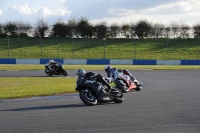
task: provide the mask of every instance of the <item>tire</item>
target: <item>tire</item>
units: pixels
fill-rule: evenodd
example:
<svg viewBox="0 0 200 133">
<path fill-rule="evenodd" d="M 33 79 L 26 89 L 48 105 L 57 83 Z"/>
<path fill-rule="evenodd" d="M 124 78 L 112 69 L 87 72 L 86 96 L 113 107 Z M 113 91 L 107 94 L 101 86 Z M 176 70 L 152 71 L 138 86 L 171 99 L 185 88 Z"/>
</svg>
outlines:
<svg viewBox="0 0 200 133">
<path fill-rule="evenodd" d="M 141 87 L 143 84 L 143 82 L 142 81 L 138 81 Z"/>
<path fill-rule="evenodd" d="M 51 76 L 54 74 L 49 73 L 46 75 Z"/>
<path fill-rule="evenodd" d="M 122 103 L 124 101 L 124 97 L 123 93 L 119 90 L 119 93 L 114 96 L 114 100 L 112 100 L 116 103 Z"/>
<path fill-rule="evenodd" d="M 45 72 L 48 76 L 52 76 L 53 74 L 52 73 L 48 73 L 46 69 Z"/>
<path fill-rule="evenodd" d="M 128 92 L 128 89 L 125 83 L 121 83 L 124 81 L 120 80 L 117 80 L 115 83 L 118 89 L 119 89 L 123 92 L 126 93 L 124 92 Z"/>
<path fill-rule="evenodd" d="M 137 91 L 141 91 L 142 89 L 142 87 L 138 86 L 137 87 L 135 90 Z"/>
<path fill-rule="evenodd" d="M 86 105 L 93 106 L 97 104 L 97 99 L 94 95 L 93 92 L 87 89 L 83 90 L 82 89 L 79 93 L 80 98 Z"/>
<path fill-rule="evenodd" d="M 69 74 L 63 69 L 61 69 L 60 72 L 60 74 L 64 75 L 62 76 L 67 76 Z"/>
<path fill-rule="evenodd" d="M 139 81 L 138 82 L 136 85 L 138 87 L 134 90 L 139 91 L 143 90 L 142 89 L 142 87 L 141 87 L 143 84 L 143 82 Z"/>
</svg>

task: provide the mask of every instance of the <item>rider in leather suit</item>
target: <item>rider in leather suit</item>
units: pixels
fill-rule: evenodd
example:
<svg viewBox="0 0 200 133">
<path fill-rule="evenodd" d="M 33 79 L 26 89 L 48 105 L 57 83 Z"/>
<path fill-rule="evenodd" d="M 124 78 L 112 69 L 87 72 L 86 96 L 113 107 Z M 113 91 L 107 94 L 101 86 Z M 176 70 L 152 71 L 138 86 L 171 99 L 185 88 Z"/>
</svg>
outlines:
<svg viewBox="0 0 200 133">
<path fill-rule="evenodd" d="M 115 80 L 118 76 L 118 72 L 123 72 L 124 75 L 128 75 L 132 81 L 136 83 L 137 81 L 135 77 L 127 70 L 125 69 L 121 69 L 113 68 L 109 65 L 106 65 L 104 69 L 107 74 L 107 76 L 106 80 L 109 82 L 111 82 Z"/>
<path fill-rule="evenodd" d="M 101 74 L 96 74 L 93 72 L 87 72 L 86 74 L 85 70 L 81 69 L 78 69 L 76 73 L 78 76 L 77 82 L 81 82 L 84 78 L 89 79 L 96 79 L 97 82 L 102 83 L 107 86 L 107 89 L 111 90 L 112 88 L 112 87 L 104 78 Z"/>
<path fill-rule="evenodd" d="M 58 62 L 56 62 L 53 60 L 49 60 L 48 64 L 47 65 L 47 69 L 50 71 L 55 71 L 57 69 L 58 65 L 57 66 Z"/>
</svg>

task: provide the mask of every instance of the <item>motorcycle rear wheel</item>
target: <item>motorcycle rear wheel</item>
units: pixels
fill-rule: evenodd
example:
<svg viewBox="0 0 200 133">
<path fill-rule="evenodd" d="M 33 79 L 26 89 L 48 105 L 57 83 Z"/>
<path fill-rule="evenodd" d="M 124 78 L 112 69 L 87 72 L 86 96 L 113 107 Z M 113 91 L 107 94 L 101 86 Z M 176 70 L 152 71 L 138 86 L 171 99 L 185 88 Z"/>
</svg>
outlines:
<svg viewBox="0 0 200 133">
<path fill-rule="evenodd" d="M 114 97 L 114 100 L 112 100 L 116 103 L 122 103 L 124 101 L 124 97 L 123 93 L 119 90 L 119 94 L 118 92 Z"/>
<path fill-rule="evenodd" d="M 91 91 L 87 89 L 83 90 L 82 89 L 79 93 L 80 98 L 86 105 L 93 106 L 97 104 L 97 99 L 92 92 L 93 91 Z"/>
<path fill-rule="evenodd" d="M 128 89 L 126 85 L 124 85 L 125 83 L 124 84 L 120 83 L 124 81 L 117 80 L 115 83 L 118 89 L 119 89 L 123 92 L 126 93 L 124 92 L 128 92 Z"/>
<path fill-rule="evenodd" d="M 45 68 L 45 72 L 48 76 L 52 76 L 54 74 L 47 72 L 47 71 Z"/>
</svg>

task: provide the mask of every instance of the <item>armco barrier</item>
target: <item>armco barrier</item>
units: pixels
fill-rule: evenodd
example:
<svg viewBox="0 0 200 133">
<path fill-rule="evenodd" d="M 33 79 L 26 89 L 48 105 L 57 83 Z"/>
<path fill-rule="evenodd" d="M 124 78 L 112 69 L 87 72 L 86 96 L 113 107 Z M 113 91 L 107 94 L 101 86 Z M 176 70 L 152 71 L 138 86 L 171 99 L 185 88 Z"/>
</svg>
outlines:
<svg viewBox="0 0 200 133">
<path fill-rule="evenodd" d="M 180 66 L 181 65 L 200 65 L 200 60 L 181 60 Z"/>
<path fill-rule="evenodd" d="M 40 59 L 40 64 L 45 64 L 49 62 L 49 60 L 52 60 L 50 59 Z M 63 59 L 53 59 L 54 61 L 59 62 L 63 64 L 64 63 Z"/>
<path fill-rule="evenodd" d="M 107 64 L 120 65 L 200 65 L 200 60 L 131 60 L 111 59 L 52 59 L 54 60 L 61 63 L 66 64 L 70 64 L 89 65 L 103 65 Z M 5 58 L 0 58 L 0 64 L 45 64 L 51 59 L 23 59 Z"/>
<path fill-rule="evenodd" d="M 110 64 L 110 60 L 108 59 L 87 59 L 87 64 L 90 65 L 95 65 L 96 64 L 101 65 L 106 64 Z"/>
<path fill-rule="evenodd" d="M 12 58 L 9 59 L 3 58 L 0 59 L 0 64 L 16 64 L 16 59 L 12 59 Z"/>
<path fill-rule="evenodd" d="M 133 65 L 157 65 L 157 61 L 155 60 L 133 60 Z"/>
</svg>

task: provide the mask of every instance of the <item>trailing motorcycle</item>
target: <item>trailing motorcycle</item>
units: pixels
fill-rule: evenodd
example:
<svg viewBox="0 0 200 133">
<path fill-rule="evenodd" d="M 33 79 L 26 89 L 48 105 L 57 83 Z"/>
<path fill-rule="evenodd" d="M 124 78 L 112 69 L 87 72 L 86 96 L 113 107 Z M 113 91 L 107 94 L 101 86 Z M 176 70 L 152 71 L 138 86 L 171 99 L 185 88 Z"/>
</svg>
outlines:
<svg viewBox="0 0 200 133">
<path fill-rule="evenodd" d="M 144 84 L 140 81 L 132 79 L 127 75 L 122 74 L 124 73 L 118 72 L 118 76 L 114 82 L 117 88 L 118 88 L 123 92 L 127 92 L 136 90 L 134 91 L 140 91 L 142 88 L 142 84 Z"/>
<path fill-rule="evenodd" d="M 79 92 L 80 100 L 81 98 L 82 102 L 86 104 L 86 105 L 93 106 L 97 104 L 98 103 L 104 103 L 109 102 L 122 103 L 124 101 L 124 97 L 122 92 L 118 89 L 116 88 L 112 88 L 114 89 L 109 90 L 104 87 L 106 86 L 101 83 L 97 82 L 96 80 L 91 78 L 92 79 L 86 79 L 84 78 L 79 81 L 80 79 L 77 78 L 77 87 L 74 89 Z"/>
<path fill-rule="evenodd" d="M 67 76 L 68 75 L 67 71 L 63 69 L 63 67 L 62 63 L 57 63 L 56 66 L 55 70 L 49 70 L 47 63 L 44 67 L 45 67 L 45 73 L 49 76 L 56 75 L 60 75 Z"/>
</svg>

